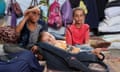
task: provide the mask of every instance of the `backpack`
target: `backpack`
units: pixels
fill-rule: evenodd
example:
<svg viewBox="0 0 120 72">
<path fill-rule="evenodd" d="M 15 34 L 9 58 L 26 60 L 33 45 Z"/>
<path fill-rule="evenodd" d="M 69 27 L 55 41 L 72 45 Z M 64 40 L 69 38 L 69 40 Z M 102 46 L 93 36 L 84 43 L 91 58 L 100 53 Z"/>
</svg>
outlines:
<svg viewBox="0 0 120 72">
<path fill-rule="evenodd" d="M 0 17 L 4 16 L 4 12 L 5 12 L 6 5 L 4 0 L 0 0 Z"/>
<path fill-rule="evenodd" d="M 66 24 L 71 24 L 73 19 L 72 16 L 72 8 L 70 4 L 69 0 L 66 0 L 62 6 L 61 8 L 62 20 L 66 27 Z"/>
<path fill-rule="evenodd" d="M 50 6 L 49 10 L 48 23 L 49 26 L 55 29 L 57 29 L 61 28 L 62 24 L 62 20 L 60 12 L 60 5 L 57 0 L 55 0 Z"/>
<path fill-rule="evenodd" d="M 12 6 L 14 11 L 17 18 L 21 18 L 23 15 L 22 9 L 21 8 L 19 4 L 16 0 L 12 0 L 11 3 L 12 1 Z"/>
</svg>

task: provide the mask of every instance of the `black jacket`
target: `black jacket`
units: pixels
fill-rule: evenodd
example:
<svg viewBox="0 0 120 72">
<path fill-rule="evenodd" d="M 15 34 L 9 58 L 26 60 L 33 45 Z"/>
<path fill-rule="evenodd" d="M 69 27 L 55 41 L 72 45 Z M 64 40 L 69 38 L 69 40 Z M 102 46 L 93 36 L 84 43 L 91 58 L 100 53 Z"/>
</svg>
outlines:
<svg viewBox="0 0 120 72">
<path fill-rule="evenodd" d="M 25 45 L 26 47 L 29 42 L 30 31 L 29 30 L 27 27 L 27 24 L 25 24 L 20 34 L 20 37 L 18 43 L 20 47 L 24 47 L 25 49 Z M 42 27 L 39 32 L 42 32 L 44 29 L 46 32 L 46 28 L 44 26 L 43 28 L 44 22 L 43 21 L 39 21 L 39 22 Z"/>
</svg>

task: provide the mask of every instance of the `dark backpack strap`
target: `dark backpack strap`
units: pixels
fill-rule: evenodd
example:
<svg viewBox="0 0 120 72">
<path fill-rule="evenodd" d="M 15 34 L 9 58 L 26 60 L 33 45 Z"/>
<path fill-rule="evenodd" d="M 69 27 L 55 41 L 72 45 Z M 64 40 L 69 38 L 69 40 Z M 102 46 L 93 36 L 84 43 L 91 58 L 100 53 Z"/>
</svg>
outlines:
<svg viewBox="0 0 120 72">
<path fill-rule="evenodd" d="M 37 0 L 32 0 L 29 7 L 31 6 L 37 6 L 38 4 Z M 32 4 L 33 4 L 34 5 L 32 5 Z"/>
</svg>

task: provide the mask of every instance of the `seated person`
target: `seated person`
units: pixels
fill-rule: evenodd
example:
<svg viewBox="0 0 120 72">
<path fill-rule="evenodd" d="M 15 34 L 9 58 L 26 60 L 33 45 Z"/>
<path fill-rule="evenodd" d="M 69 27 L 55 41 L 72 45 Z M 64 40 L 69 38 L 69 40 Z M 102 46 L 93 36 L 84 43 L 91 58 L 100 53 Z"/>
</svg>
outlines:
<svg viewBox="0 0 120 72">
<path fill-rule="evenodd" d="M 85 13 L 83 9 L 81 8 L 75 8 L 73 11 L 73 24 L 71 24 L 71 25 L 67 27 L 66 32 L 66 43 L 70 45 L 79 45 L 88 44 L 89 40 L 89 25 L 84 23 L 85 19 Z"/>
<path fill-rule="evenodd" d="M 90 41 L 89 37 L 90 39 L 89 33 L 90 35 L 89 31 L 90 29 L 88 24 L 85 24 L 84 20 L 85 22 L 85 13 L 83 9 L 81 8 L 75 8 L 73 11 L 73 24 L 67 27 L 66 30 L 66 37 L 65 35 L 66 39 L 66 42 L 67 44 L 75 46 L 81 48 L 82 51 L 83 49 L 83 51 L 92 49 L 90 45 Z M 95 46 L 97 45 L 91 45 L 95 48 L 98 48 L 96 47 L 103 48 L 107 47 L 111 44 L 108 42 L 101 42 L 97 40 L 97 43 L 95 43 L 99 45 Z M 98 43 L 99 42 L 101 43 Z"/>
<path fill-rule="evenodd" d="M 57 47 L 61 49 L 69 52 L 73 54 L 76 54 L 80 52 L 80 48 L 77 48 L 73 46 L 68 46 L 65 42 L 65 41 L 56 40 L 54 37 L 54 36 L 47 32 L 41 32 L 39 36 L 38 42 L 45 42 L 52 45 Z M 91 52 L 96 55 L 101 59 L 102 59 L 102 56 L 100 55 L 101 49 L 99 48 L 97 48 L 91 51 Z M 32 49 L 33 53 L 34 52 L 39 48 L 37 46 L 33 46 Z"/>
<path fill-rule="evenodd" d="M 25 48 L 28 47 L 26 48 L 31 48 L 31 46 L 35 44 L 37 41 L 38 35 L 39 37 L 39 31 L 40 33 L 43 29 L 41 25 L 37 23 L 39 22 L 38 21 L 40 17 L 40 9 L 37 7 L 33 7 L 35 6 L 29 8 L 25 11 L 24 16 L 24 18 L 22 20 L 16 28 L 16 32 L 19 33 L 20 36 L 19 43 L 20 46 Z"/>
</svg>

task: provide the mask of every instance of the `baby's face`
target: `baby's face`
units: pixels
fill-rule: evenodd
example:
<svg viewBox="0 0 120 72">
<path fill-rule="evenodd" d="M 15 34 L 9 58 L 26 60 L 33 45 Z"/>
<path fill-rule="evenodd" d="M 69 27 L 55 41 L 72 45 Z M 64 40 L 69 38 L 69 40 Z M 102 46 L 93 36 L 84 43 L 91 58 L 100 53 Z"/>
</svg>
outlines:
<svg viewBox="0 0 120 72">
<path fill-rule="evenodd" d="M 44 32 L 41 40 L 42 42 L 46 42 L 53 45 L 55 42 L 55 40 L 54 36 L 47 32 Z"/>
</svg>

